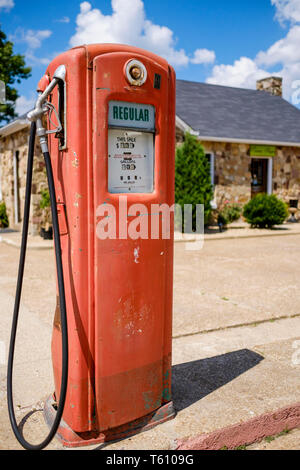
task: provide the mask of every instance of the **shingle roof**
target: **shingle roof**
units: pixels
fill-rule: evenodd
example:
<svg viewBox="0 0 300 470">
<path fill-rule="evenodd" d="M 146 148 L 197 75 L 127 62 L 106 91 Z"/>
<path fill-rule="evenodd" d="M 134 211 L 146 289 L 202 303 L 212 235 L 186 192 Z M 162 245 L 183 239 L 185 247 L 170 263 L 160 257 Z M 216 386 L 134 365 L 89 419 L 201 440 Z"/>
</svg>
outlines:
<svg viewBox="0 0 300 470">
<path fill-rule="evenodd" d="M 199 83 L 182 80 L 177 80 L 177 98 L 176 113 L 179 117 L 202 137 L 214 137 L 219 139 L 223 138 L 227 140 L 234 139 L 245 141 L 253 141 L 287 143 L 300 143 L 300 110 L 278 96 L 273 96 L 264 91 L 260 91 Z"/>
</svg>

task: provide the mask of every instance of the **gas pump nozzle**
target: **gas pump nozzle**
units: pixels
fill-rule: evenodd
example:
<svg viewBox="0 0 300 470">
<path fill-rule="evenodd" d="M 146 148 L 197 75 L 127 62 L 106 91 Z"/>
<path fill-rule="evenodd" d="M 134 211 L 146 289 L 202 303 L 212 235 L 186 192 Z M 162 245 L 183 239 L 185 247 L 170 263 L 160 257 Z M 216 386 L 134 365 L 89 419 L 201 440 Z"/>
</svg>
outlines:
<svg viewBox="0 0 300 470">
<path fill-rule="evenodd" d="M 36 122 L 37 126 L 36 134 L 39 137 L 42 150 L 43 153 L 48 151 L 48 144 L 46 136 L 47 134 L 60 132 L 62 129 L 62 125 L 59 118 L 58 113 L 53 105 L 46 100 L 61 79 L 65 83 L 66 69 L 63 64 L 57 68 L 55 72 L 52 80 L 43 92 L 40 92 L 40 96 L 38 98 L 34 110 L 30 111 L 27 115 L 28 120 L 31 122 Z M 58 124 L 55 130 L 48 131 L 47 132 L 42 123 L 42 118 L 43 114 L 47 113 L 50 109 L 49 120 L 52 112 L 54 111 Z"/>
<path fill-rule="evenodd" d="M 45 110 L 43 106 L 49 95 L 61 79 L 64 83 L 65 82 L 66 70 L 65 66 L 61 64 L 56 70 L 53 76 L 53 79 L 43 92 L 39 92 L 41 93 L 36 103 L 35 109 L 29 112 L 27 116 L 30 122 L 35 121 L 44 114 Z"/>
</svg>

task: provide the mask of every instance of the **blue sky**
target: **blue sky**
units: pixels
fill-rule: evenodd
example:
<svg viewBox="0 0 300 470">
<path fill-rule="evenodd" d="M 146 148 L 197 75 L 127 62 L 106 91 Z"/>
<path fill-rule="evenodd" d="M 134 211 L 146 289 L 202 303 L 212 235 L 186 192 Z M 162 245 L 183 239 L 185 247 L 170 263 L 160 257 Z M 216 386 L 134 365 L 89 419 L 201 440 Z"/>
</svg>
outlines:
<svg viewBox="0 0 300 470">
<path fill-rule="evenodd" d="M 17 107 L 19 113 L 25 112 L 33 103 L 36 84 L 45 71 L 47 65 L 55 55 L 75 45 L 96 42 L 120 42 L 135 45 L 149 49 L 165 57 L 175 68 L 178 78 L 239 87 L 254 88 L 256 80 L 270 74 L 278 74 L 284 77 L 284 97 L 297 104 L 293 93 L 300 85 L 300 32 L 300 0 L 137 0 L 91 0 L 87 1 L 67 0 L 62 1 L 54 0 L 40 5 L 36 0 L 0 0 L 0 21 L 2 29 L 15 44 L 15 51 L 24 54 L 27 62 L 33 69 L 31 78 L 18 85 L 20 96 Z"/>
</svg>

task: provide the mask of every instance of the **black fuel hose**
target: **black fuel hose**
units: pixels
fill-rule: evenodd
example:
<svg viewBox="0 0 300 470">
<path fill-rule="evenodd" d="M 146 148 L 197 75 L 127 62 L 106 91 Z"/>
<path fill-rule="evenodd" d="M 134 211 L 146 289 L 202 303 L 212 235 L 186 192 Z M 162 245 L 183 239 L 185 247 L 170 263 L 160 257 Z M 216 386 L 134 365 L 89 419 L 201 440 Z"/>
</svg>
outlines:
<svg viewBox="0 0 300 470">
<path fill-rule="evenodd" d="M 43 153 L 46 167 L 50 198 L 55 246 L 56 265 L 60 304 L 61 320 L 62 342 L 62 366 L 61 387 L 58 406 L 55 418 L 52 426 L 48 435 L 41 444 L 34 445 L 27 442 L 19 428 L 16 420 L 13 403 L 13 389 L 12 385 L 14 354 L 17 329 L 25 263 L 27 245 L 32 181 L 35 139 L 36 133 L 36 124 L 34 121 L 31 125 L 28 154 L 28 160 L 26 186 L 24 214 L 19 267 L 13 316 L 8 362 L 7 377 L 7 396 L 9 416 L 12 428 L 15 435 L 20 444 L 27 450 L 42 450 L 51 442 L 57 431 L 63 414 L 67 389 L 68 379 L 68 343 L 67 320 L 64 283 L 59 228 L 54 181 L 50 156 L 48 152 Z"/>
</svg>

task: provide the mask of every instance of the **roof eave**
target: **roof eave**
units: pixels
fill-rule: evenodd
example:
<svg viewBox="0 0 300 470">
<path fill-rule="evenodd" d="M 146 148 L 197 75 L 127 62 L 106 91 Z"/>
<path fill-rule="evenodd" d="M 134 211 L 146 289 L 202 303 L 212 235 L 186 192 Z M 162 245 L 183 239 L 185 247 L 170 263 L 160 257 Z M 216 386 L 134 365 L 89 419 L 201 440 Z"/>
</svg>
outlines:
<svg viewBox="0 0 300 470">
<path fill-rule="evenodd" d="M 199 132 L 198 132 L 193 129 L 178 116 L 176 114 L 176 127 L 178 127 L 181 131 L 186 132 L 188 132 L 193 135 L 198 136 L 199 134 Z"/>
<path fill-rule="evenodd" d="M 299 147 L 300 149 L 300 142 L 275 141 L 270 140 L 250 139 L 239 139 L 235 138 L 221 137 L 203 136 L 198 132 L 197 136 L 199 140 L 204 141 L 224 142 L 227 143 L 249 144 L 260 145 L 281 146 L 288 147 Z"/>
<path fill-rule="evenodd" d="M 25 128 L 30 126 L 30 124 L 28 120 L 26 119 L 18 120 L 18 119 L 6 125 L 0 129 L 0 137 L 4 137 L 8 136 Z"/>
</svg>

